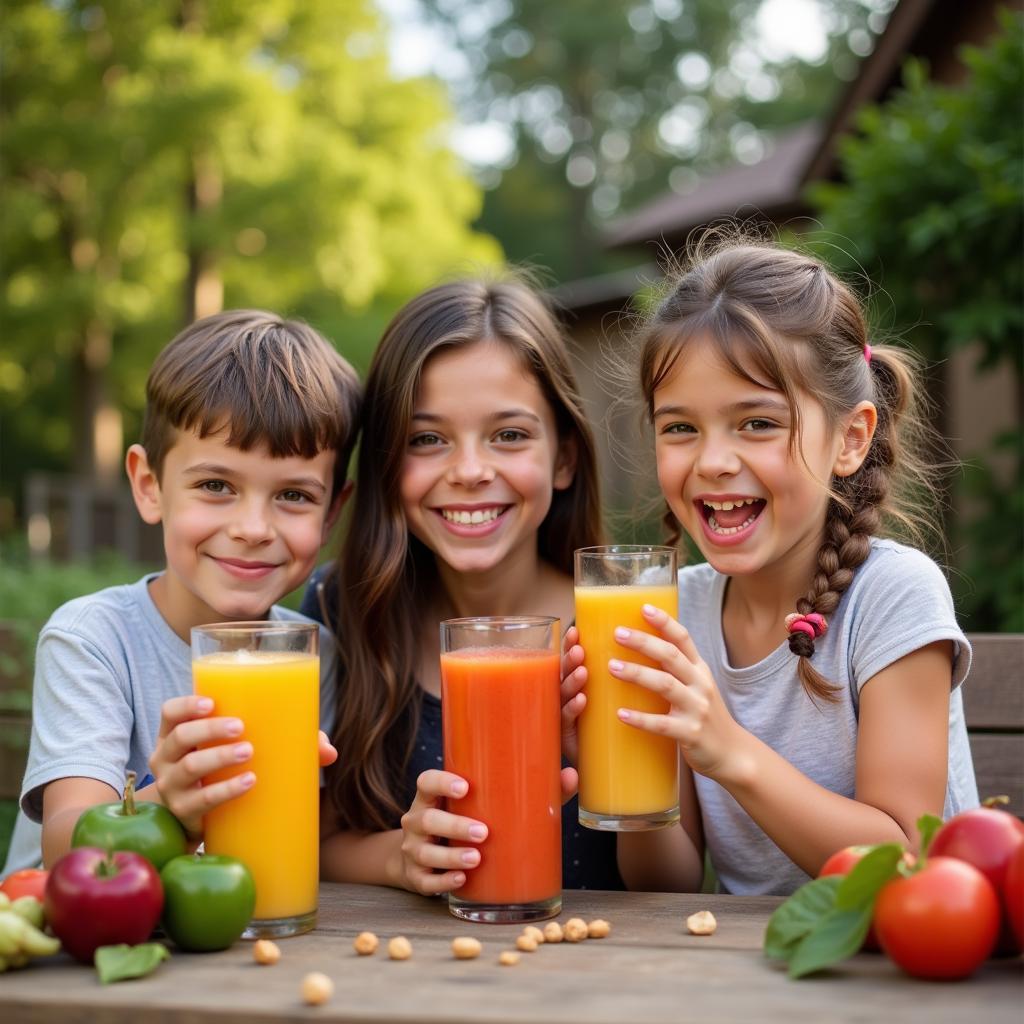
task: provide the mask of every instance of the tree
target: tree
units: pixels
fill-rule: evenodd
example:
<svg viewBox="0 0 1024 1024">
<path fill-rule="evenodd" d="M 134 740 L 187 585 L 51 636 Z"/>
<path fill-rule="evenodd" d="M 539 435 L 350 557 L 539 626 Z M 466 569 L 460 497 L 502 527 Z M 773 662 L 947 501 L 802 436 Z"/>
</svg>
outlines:
<svg viewBox="0 0 1024 1024">
<path fill-rule="evenodd" d="M 579 277 L 609 267 L 616 258 L 600 251 L 599 228 L 607 218 L 660 192 L 692 187 L 698 175 L 735 159 L 752 162 L 764 154 L 761 132 L 821 114 L 856 65 L 856 54 L 870 50 L 870 31 L 881 27 L 894 0 L 833 0 L 824 12 L 830 37 L 827 51 L 816 65 L 771 50 L 760 36 L 756 20 L 764 0 L 575 0 L 570 4 L 539 0 L 506 0 L 492 24 L 483 23 L 477 0 L 421 0 L 434 19 L 444 25 L 475 69 L 456 96 L 469 120 L 488 118 L 509 124 L 515 139 L 514 163 L 502 172 L 501 185 L 488 191 L 482 225 L 500 238 L 512 258 L 540 259 L 563 277 Z"/>
<path fill-rule="evenodd" d="M 850 256 L 831 244 L 822 253 L 843 271 L 884 282 L 885 319 L 914 325 L 904 337 L 934 362 L 965 345 L 981 346 L 981 367 L 1002 367 L 1017 383 L 1016 423 L 1024 423 L 1024 207 L 1024 124 L 1021 101 L 1024 90 L 1024 17 L 1004 14 L 1001 34 L 989 48 L 964 50 L 970 77 L 968 84 L 951 89 L 929 82 L 924 64 L 911 61 L 904 70 L 904 89 L 884 106 L 868 108 L 859 116 L 858 131 L 841 146 L 842 183 L 821 184 L 812 192 L 821 214 L 824 238 L 851 239 Z M 953 580 L 960 610 L 988 628 L 1024 630 L 1024 460 L 1019 429 L 994 440 L 990 449 L 968 465 L 964 491 L 983 504 L 983 511 L 972 519 L 948 523 L 954 542 L 967 547 L 964 577 Z M 999 453 L 1010 462 L 1010 472 L 1001 474 L 992 468 Z"/>
<path fill-rule="evenodd" d="M 4 338 L 0 383 L 3 400 L 4 490 L 9 497 L 27 467 L 68 467 L 89 475 L 118 476 L 121 456 L 120 410 L 138 418 L 147 368 L 159 347 L 195 315 L 230 306 L 254 305 L 306 317 L 333 333 L 343 351 L 362 363 L 372 340 L 365 333 L 402 299 L 454 269 L 499 258 L 498 245 L 468 227 L 480 210 L 480 191 L 449 150 L 446 129 L 452 115 L 443 89 L 434 82 L 392 80 L 379 18 L 367 0 L 105 0 L 101 2 L 8 0 L 0 33 L 0 165 L 6 209 L 0 235 L 6 286 L 0 302 Z"/>
</svg>

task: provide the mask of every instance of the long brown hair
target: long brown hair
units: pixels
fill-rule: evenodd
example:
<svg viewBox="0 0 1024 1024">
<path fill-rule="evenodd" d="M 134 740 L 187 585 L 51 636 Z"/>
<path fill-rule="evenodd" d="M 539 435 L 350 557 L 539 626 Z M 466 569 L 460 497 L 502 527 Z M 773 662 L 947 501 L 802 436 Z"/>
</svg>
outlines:
<svg viewBox="0 0 1024 1024">
<path fill-rule="evenodd" d="M 410 301 L 388 325 L 368 371 L 352 520 L 336 566 L 342 680 L 334 732 L 339 758 L 329 773 L 330 794 L 342 829 L 381 830 L 395 827 L 405 789 L 404 778 L 418 724 L 420 687 L 415 675 L 422 622 L 417 610 L 429 607 L 438 585 L 434 553 L 409 533 L 400 500 L 401 474 L 416 394 L 425 365 L 437 352 L 484 341 L 505 343 L 522 358 L 524 370 L 536 379 L 554 412 L 560 440 L 573 439 L 577 449 L 573 484 L 554 493 L 551 506 L 538 531 L 538 555 L 554 566 L 571 574 L 574 549 L 603 542 L 594 440 L 586 420 L 564 337 L 541 297 L 519 279 L 464 280 L 437 286 Z"/>
<path fill-rule="evenodd" d="M 833 430 L 860 401 L 873 401 L 879 415 L 876 430 L 863 464 L 849 477 L 833 477 L 816 571 L 796 609 L 800 614 L 832 613 L 870 551 L 871 536 L 890 531 L 918 540 L 933 527 L 925 509 L 935 492 L 932 468 L 925 459 L 930 431 L 918 407 L 922 401 L 914 357 L 902 348 L 871 342 L 870 361 L 865 356 L 869 339 L 862 306 L 853 291 L 813 257 L 769 244 L 715 240 L 697 245 L 694 255 L 639 336 L 639 384 L 649 417 L 653 412 L 654 393 L 676 368 L 689 340 L 699 335 L 712 339 L 721 358 L 737 375 L 757 385 L 776 389 L 784 396 L 792 416 L 791 451 L 799 451 L 801 424 L 798 392 L 815 396 Z M 799 676 L 809 696 L 835 702 L 838 689 L 811 666 L 814 642 L 806 633 L 795 632 L 790 636 L 790 648 L 799 658 Z M 672 543 L 679 539 L 679 525 L 669 511 Z"/>
</svg>

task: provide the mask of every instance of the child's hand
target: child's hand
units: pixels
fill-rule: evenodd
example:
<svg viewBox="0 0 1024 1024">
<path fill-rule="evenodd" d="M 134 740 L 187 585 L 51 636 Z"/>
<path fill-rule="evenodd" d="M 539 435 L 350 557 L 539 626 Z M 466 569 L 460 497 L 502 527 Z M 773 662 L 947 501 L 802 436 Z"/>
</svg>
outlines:
<svg viewBox="0 0 1024 1024">
<path fill-rule="evenodd" d="M 206 697 L 184 696 L 166 701 L 162 707 L 160 730 L 155 748 L 149 760 L 149 766 L 162 802 L 181 822 L 191 839 L 202 837 L 202 816 L 213 808 L 249 790 L 257 780 L 253 772 L 243 772 L 229 779 L 203 786 L 200 779 L 218 769 L 243 763 L 252 757 L 252 745 L 246 741 L 232 743 L 243 732 L 243 724 L 238 718 L 222 717 L 208 718 L 214 703 Z M 199 744 L 217 744 L 198 750 Z"/>
<path fill-rule="evenodd" d="M 337 760 L 338 754 L 337 750 L 331 743 L 329 739 L 323 730 L 318 730 L 318 754 L 320 767 L 326 767 L 332 764 Z"/>
<path fill-rule="evenodd" d="M 562 678 L 560 696 L 561 702 L 562 754 L 574 767 L 578 760 L 577 721 L 586 703 L 586 697 L 582 690 L 587 678 L 587 672 L 583 666 L 584 654 L 583 648 L 578 644 L 579 636 L 578 629 L 574 625 L 566 631 L 563 641 L 563 653 L 561 663 L 561 672 Z M 563 790 L 566 782 L 563 778 Z"/>
<path fill-rule="evenodd" d="M 453 773 L 429 768 L 417 778 L 417 794 L 411 807 L 401 819 L 403 838 L 401 847 L 403 884 L 412 891 L 427 895 L 435 895 L 459 888 L 466 880 L 465 869 L 479 865 L 481 855 L 478 849 L 458 844 L 482 842 L 487 836 L 487 826 L 473 819 L 450 813 L 439 806 L 444 798 L 461 798 L 468 792 L 468 782 Z M 441 845 L 439 839 L 447 839 L 452 845 Z"/>
<path fill-rule="evenodd" d="M 728 753 L 740 749 L 737 740 L 743 731 L 729 713 L 708 667 L 700 657 L 689 633 L 679 622 L 665 612 L 646 604 L 643 609 L 644 619 L 661 634 L 659 638 L 638 630 L 615 629 L 615 641 L 661 665 L 660 669 L 614 659 L 609 662 L 611 674 L 622 680 L 638 684 L 667 700 L 671 708 L 666 716 L 619 708 L 619 718 L 628 724 L 656 734 L 670 736 L 678 742 L 686 762 L 692 770 L 712 778 L 726 773 Z"/>
</svg>

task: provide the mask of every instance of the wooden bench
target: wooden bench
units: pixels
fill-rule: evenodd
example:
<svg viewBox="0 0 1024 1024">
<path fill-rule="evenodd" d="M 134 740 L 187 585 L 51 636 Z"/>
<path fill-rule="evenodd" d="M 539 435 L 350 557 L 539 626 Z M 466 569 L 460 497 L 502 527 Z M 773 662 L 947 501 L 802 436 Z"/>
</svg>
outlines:
<svg viewBox="0 0 1024 1024">
<path fill-rule="evenodd" d="M 973 649 L 972 668 L 963 689 L 965 712 L 979 794 L 982 800 L 990 796 L 1005 795 L 1010 798 L 1009 810 L 1024 818 L 1024 634 L 967 634 Z"/>
</svg>

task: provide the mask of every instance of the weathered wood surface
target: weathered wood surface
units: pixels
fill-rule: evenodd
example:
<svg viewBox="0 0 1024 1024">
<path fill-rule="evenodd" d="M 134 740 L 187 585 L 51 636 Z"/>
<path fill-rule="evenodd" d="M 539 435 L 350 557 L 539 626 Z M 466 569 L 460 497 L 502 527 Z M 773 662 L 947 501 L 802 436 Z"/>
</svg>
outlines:
<svg viewBox="0 0 1024 1024">
<path fill-rule="evenodd" d="M 820 977 L 794 982 L 759 952 L 763 930 L 777 899 L 672 894 L 567 892 L 561 919 L 606 917 L 614 928 L 607 939 L 543 946 L 514 967 L 497 966 L 497 954 L 511 946 L 519 926 L 466 925 L 448 915 L 445 902 L 372 887 L 323 885 L 319 928 L 314 933 L 281 942 L 282 960 L 274 967 L 258 967 L 251 959 L 251 945 L 241 943 L 220 954 L 190 955 L 177 952 L 149 978 L 102 987 L 92 971 L 61 957 L 0 978 L 0 1020 L 70 1024 L 230 1024 L 266 1020 L 307 1020 L 409 1024 L 525 1023 L 534 1024 L 654 1024 L 658 1022 L 727 1022 L 920 1021 L 934 1024 L 984 1018 L 987 1024 L 1019 1021 L 1024 979 L 1021 960 L 990 961 L 971 981 L 941 984 L 910 980 L 881 955 L 862 954 Z M 333 999 L 317 1009 L 302 1006 L 298 994 L 301 977 L 310 969 L 327 973 L 337 985 Z M 684 917 L 698 909 L 712 909 L 720 922 L 715 936 L 700 938 L 687 934 Z M 468 933 L 482 940 L 484 953 L 477 961 L 455 961 L 449 952 L 452 937 Z M 375 957 L 356 957 L 351 941 L 360 930 L 373 930 L 384 941 Z M 407 962 L 388 961 L 382 945 L 397 933 L 409 937 L 415 950 Z"/>
</svg>

